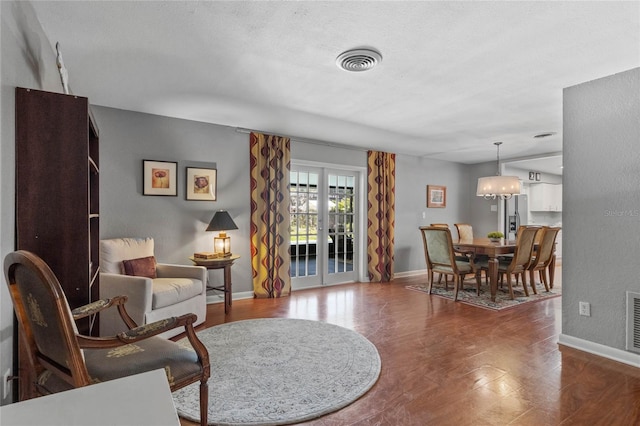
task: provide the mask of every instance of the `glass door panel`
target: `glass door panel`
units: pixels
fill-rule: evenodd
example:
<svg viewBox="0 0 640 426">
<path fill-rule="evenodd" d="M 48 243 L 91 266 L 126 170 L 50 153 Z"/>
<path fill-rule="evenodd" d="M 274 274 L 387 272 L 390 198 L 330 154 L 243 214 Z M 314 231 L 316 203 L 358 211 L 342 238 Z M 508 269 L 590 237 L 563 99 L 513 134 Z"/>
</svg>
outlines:
<svg viewBox="0 0 640 426">
<path fill-rule="evenodd" d="M 328 225 L 327 276 L 325 283 L 350 281 L 355 280 L 354 267 L 354 247 L 357 247 L 356 241 L 356 206 L 355 191 L 357 179 L 353 172 L 339 171 L 332 171 L 327 173 L 327 183 Z"/>
<path fill-rule="evenodd" d="M 290 178 L 290 193 L 291 201 L 290 205 L 291 235 L 290 249 L 291 261 L 291 278 L 315 276 L 319 274 L 317 258 L 318 250 L 318 238 L 319 226 L 318 205 L 319 173 L 305 170 L 292 170 Z"/>
</svg>

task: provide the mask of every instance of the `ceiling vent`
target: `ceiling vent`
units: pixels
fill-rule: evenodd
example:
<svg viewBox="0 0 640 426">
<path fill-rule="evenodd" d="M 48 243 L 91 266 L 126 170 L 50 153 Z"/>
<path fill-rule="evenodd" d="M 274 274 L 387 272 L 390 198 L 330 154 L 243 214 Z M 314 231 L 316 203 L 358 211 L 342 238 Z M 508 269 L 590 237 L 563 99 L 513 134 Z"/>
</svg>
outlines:
<svg viewBox="0 0 640 426">
<path fill-rule="evenodd" d="M 371 49 L 355 49 L 353 50 L 345 51 L 337 57 L 336 62 L 337 66 L 345 71 L 356 72 L 368 71 L 382 61 L 382 57 L 380 53 Z"/>
</svg>

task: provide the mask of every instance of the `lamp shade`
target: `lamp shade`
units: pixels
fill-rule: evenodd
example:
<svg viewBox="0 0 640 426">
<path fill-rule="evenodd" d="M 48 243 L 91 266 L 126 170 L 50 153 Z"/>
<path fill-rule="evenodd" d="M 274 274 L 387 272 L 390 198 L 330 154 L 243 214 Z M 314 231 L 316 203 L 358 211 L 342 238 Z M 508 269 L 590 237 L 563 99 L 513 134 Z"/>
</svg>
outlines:
<svg viewBox="0 0 640 426">
<path fill-rule="evenodd" d="M 482 177 L 478 179 L 477 188 L 477 196 L 484 196 L 485 198 L 508 197 L 513 195 L 517 195 L 521 193 L 521 187 L 519 178 L 516 176 L 492 176 L 488 177 Z"/>
<path fill-rule="evenodd" d="M 227 211 L 223 210 L 216 211 L 209 224 L 206 231 L 224 231 L 228 230 L 239 229 L 238 228 L 231 217 Z"/>
</svg>

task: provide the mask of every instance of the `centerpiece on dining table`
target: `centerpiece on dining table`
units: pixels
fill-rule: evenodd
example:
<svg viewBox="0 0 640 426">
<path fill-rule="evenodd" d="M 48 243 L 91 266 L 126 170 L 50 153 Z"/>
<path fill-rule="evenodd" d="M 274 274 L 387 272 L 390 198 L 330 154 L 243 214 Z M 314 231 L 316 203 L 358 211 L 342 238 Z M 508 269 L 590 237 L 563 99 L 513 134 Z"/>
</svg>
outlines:
<svg viewBox="0 0 640 426">
<path fill-rule="evenodd" d="M 492 231 L 494 232 L 489 232 L 487 235 L 491 242 L 498 243 L 504 238 L 504 234 L 502 232 L 496 231 Z"/>
</svg>

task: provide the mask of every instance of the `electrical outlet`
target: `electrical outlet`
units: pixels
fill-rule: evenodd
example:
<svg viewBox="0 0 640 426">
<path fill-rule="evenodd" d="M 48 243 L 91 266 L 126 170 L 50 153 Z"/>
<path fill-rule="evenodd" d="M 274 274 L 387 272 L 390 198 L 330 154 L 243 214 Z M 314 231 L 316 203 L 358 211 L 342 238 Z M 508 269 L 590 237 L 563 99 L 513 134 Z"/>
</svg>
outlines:
<svg viewBox="0 0 640 426">
<path fill-rule="evenodd" d="M 586 302 L 579 302 L 579 315 L 584 316 L 590 316 L 590 303 Z"/>
<path fill-rule="evenodd" d="M 3 399 L 6 399 L 10 393 L 11 389 L 11 382 L 10 378 L 11 374 L 11 370 L 7 369 L 3 376 L 3 383 L 2 381 L 3 389 Z"/>
</svg>

